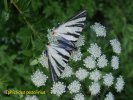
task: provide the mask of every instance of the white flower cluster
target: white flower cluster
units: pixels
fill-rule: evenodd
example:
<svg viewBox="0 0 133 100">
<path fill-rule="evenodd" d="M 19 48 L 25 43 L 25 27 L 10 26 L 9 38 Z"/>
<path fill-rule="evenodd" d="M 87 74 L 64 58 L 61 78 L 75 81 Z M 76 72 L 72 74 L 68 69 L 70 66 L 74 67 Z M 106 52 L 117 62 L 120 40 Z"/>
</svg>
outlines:
<svg viewBox="0 0 133 100">
<path fill-rule="evenodd" d="M 84 68 L 79 68 L 78 72 L 77 70 L 75 74 L 76 76 L 80 81 L 85 79 L 88 75 L 88 74 L 87 70 L 83 69 Z"/>
<path fill-rule="evenodd" d="M 110 86 L 113 84 L 114 78 L 112 74 L 113 73 L 109 73 L 104 76 L 103 77 L 103 83 L 107 86 L 109 87 Z"/>
<path fill-rule="evenodd" d="M 68 88 L 71 94 L 72 93 L 78 93 L 80 91 L 81 87 L 81 86 L 80 82 L 75 80 L 74 82 L 73 80 L 73 82 L 69 84 Z"/>
<path fill-rule="evenodd" d="M 39 87 L 45 85 L 45 83 L 48 77 L 44 74 L 43 73 L 43 72 L 38 69 L 37 71 L 32 74 L 34 75 L 31 75 L 31 79 L 35 86 Z"/>
<path fill-rule="evenodd" d="M 36 95 L 31 95 L 33 96 L 27 95 L 25 98 L 25 100 L 39 100 Z"/>
<path fill-rule="evenodd" d="M 75 45 L 77 48 L 77 50 L 74 50 L 71 55 L 72 60 L 76 62 L 77 61 L 81 60 L 82 55 L 80 47 L 84 45 L 85 40 L 85 36 L 81 35 L 80 36 L 75 44 Z"/>
<path fill-rule="evenodd" d="M 116 56 L 112 56 L 111 65 L 114 70 L 118 69 L 119 67 L 119 58 Z"/>
<path fill-rule="evenodd" d="M 54 83 L 52 88 L 51 89 L 51 94 L 54 94 L 58 96 L 62 95 L 65 91 L 66 87 L 64 84 L 65 83 L 59 82 L 55 83 Z"/>
<path fill-rule="evenodd" d="M 123 90 L 125 82 L 124 84 L 124 80 L 122 76 L 119 76 L 117 79 L 116 85 L 115 86 L 115 90 L 116 88 L 117 92 L 121 92 Z"/>
<path fill-rule="evenodd" d="M 109 41 L 111 42 L 110 43 L 114 52 L 118 54 L 122 53 L 121 52 L 121 46 L 119 41 L 117 40 L 119 39 L 113 39 Z"/>
<path fill-rule="evenodd" d="M 90 72 L 90 77 L 89 78 L 94 81 L 98 81 L 101 77 L 101 72 L 99 70 L 95 69 L 94 71 Z"/>
<path fill-rule="evenodd" d="M 106 96 L 104 100 L 114 100 L 114 96 L 110 91 Z"/>
<path fill-rule="evenodd" d="M 44 53 L 44 50 L 43 52 L 38 59 L 39 62 L 42 66 L 47 68 L 48 70 L 48 59 Z"/>
<path fill-rule="evenodd" d="M 100 93 L 100 84 L 97 82 L 92 82 L 92 83 L 89 87 L 90 92 L 91 90 L 91 95 L 95 95 L 99 93 Z"/>
<path fill-rule="evenodd" d="M 73 61 L 76 61 L 81 60 L 82 54 L 80 48 L 79 48 L 75 51 L 73 51 L 71 56 Z"/>
<path fill-rule="evenodd" d="M 105 68 L 103 67 L 107 66 L 108 59 L 107 61 L 106 56 L 107 55 L 103 55 L 98 58 L 98 63 L 97 64 L 99 68 Z"/>
<path fill-rule="evenodd" d="M 91 56 L 86 57 L 83 61 L 84 63 L 84 66 L 86 66 L 86 68 L 93 69 L 96 67 L 96 63 L 95 59 Z"/>
<path fill-rule="evenodd" d="M 71 76 L 73 73 L 72 68 L 70 66 L 66 66 L 61 76 L 61 78 L 71 77 Z"/>
<path fill-rule="evenodd" d="M 78 93 L 78 95 L 77 93 L 73 99 L 74 100 L 85 100 L 84 95 L 82 93 Z"/>
<path fill-rule="evenodd" d="M 97 37 L 101 36 L 99 37 L 105 37 L 106 35 L 106 30 L 104 26 L 103 26 L 99 23 L 93 23 L 95 24 L 91 26 L 92 30 L 95 32 Z"/>
<path fill-rule="evenodd" d="M 80 36 L 77 42 L 75 43 L 76 47 L 79 47 L 84 45 L 85 40 L 85 36 L 81 35 Z"/>
<path fill-rule="evenodd" d="M 87 51 L 89 51 L 90 54 L 95 58 L 102 56 L 101 55 L 101 47 L 98 46 L 97 43 L 91 43 L 90 46 Z"/>
</svg>

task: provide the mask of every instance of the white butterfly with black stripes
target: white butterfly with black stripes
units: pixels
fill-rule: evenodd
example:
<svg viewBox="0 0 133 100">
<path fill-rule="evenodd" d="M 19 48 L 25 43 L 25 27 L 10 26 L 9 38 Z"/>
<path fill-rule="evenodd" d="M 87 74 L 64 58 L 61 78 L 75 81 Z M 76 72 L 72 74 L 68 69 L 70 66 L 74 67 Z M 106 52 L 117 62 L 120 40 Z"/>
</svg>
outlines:
<svg viewBox="0 0 133 100">
<path fill-rule="evenodd" d="M 58 26 L 58 27 L 53 30 L 52 31 L 52 36 L 56 38 L 58 42 L 58 44 L 53 44 L 55 43 L 49 44 L 47 46 L 46 54 L 48 58 L 48 62 L 51 75 L 52 79 L 52 80 L 54 83 L 57 82 L 62 73 L 67 65 L 69 59 L 71 55 L 72 50 L 76 49 L 74 42 L 76 42 L 78 39 L 83 28 L 85 20 L 86 20 L 86 11 L 84 10 L 80 12 L 73 17 L 71 18 L 66 22 Z"/>
</svg>

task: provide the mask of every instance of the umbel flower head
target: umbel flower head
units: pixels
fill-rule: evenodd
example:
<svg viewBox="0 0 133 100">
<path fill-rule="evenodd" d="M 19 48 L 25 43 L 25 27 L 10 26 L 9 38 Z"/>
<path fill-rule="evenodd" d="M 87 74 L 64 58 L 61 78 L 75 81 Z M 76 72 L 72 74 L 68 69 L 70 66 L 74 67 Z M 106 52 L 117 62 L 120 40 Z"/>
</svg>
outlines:
<svg viewBox="0 0 133 100">
<path fill-rule="evenodd" d="M 89 51 L 90 55 L 91 53 L 93 57 L 96 58 L 101 56 L 101 47 L 98 46 L 97 43 L 91 43 L 90 46 L 87 51 Z"/>
<path fill-rule="evenodd" d="M 91 56 L 86 57 L 83 61 L 84 63 L 84 65 L 85 67 L 90 69 L 94 69 L 96 67 L 96 63 L 95 59 Z"/>
<path fill-rule="evenodd" d="M 48 59 L 44 53 L 44 50 L 43 52 L 40 56 L 38 60 L 39 62 L 42 66 L 47 68 L 48 70 Z"/>
<path fill-rule="evenodd" d="M 72 68 L 70 66 L 66 66 L 61 76 L 63 78 L 71 77 L 71 76 L 73 73 Z"/>
<path fill-rule="evenodd" d="M 106 30 L 104 26 L 99 23 L 95 22 L 94 25 L 91 26 L 91 29 L 95 32 L 97 37 L 105 37 L 106 35 Z"/>
<path fill-rule="evenodd" d="M 90 72 L 90 77 L 89 78 L 94 81 L 98 81 L 101 77 L 101 72 L 99 70 L 95 69 L 94 71 Z"/>
<path fill-rule="evenodd" d="M 85 79 L 88 75 L 88 74 L 87 70 L 83 69 L 84 68 L 79 68 L 78 72 L 77 70 L 75 74 L 76 76 L 79 80 L 80 81 Z"/>
<path fill-rule="evenodd" d="M 113 73 L 109 73 L 104 76 L 103 77 L 103 83 L 107 86 L 109 87 L 110 86 L 113 84 L 114 78 L 112 74 Z"/>
<path fill-rule="evenodd" d="M 91 95 L 95 95 L 99 93 L 100 93 L 100 84 L 97 82 L 91 82 L 93 83 L 89 86 L 89 90 L 91 93 Z"/>
<path fill-rule="evenodd" d="M 111 42 L 110 43 L 114 52 L 118 54 L 122 53 L 121 52 L 121 46 L 119 41 L 117 40 L 119 39 L 113 39 L 109 41 Z"/>
<path fill-rule="evenodd" d="M 80 48 L 76 49 L 78 50 L 73 51 L 71 56 L 73 61 L 76 61 L 81 60 L 82 54 Z"/>
<path fill-rule="evenodd" d="M 106 96 L 104 100 L 114 100 L 114 96 L 110 91 L 107 95 L 106 93 Z"/>
<path fill-rule="evenodd" d="M 52 88 L 51 89 L 51 94 L 54 94 L 58 96 L 62 95 L 65 91 L 66 86 L 65 86 L 63 82 L 56 82 L 58 83 L 54 83 Z"/>
<path fill-rule="evenodd" d="M 38 69 L 37 71 L 32 74 L 34 75 L 31 75 L 31 79 L 35 86 L 39 87 L 45 85 L 45 83 L 48 77 L 44 74 L 43 73 L 43 72 Z"/>
<path fill-rule="evenodd" d="M 99 68 L 103 68 L 103 67 L 107 66 L 108 59 L 107 61 L 106 56 L 107 55 L 103 55 L 98 58 L 98 63 L 97 64 Z"/>
<path fill-rule="evenodd" d="M 73 80 L 73 82 L 69 84 L 68 88 L 71 94 L 72 93 L 78 93 L 80 91 L 81 87 L 81 86 L 80 82 L 75 80 L 74 82 Z"/>
<path fill-rule="evenodd" d="M 124 81 L 123 77 L 121 76 L 120 75 L 117 79 L 115 86 L 115 90 L 116 88 L 117 92 L 121 92 L 123 90 L 125 82 Z"/>
<path fill-rule="evenodd" d="M 118 69 L 119 67 L 119 58 L 116 56 L 112 56 L 111 65 L 114 70 Z"/>
<path fill-rule="evenodd" d="M 78 40 L 75 45 L 77 46 L 75 47 L 79 47 L 84 45 L 85 40 L 85 36 L 81 35 L 80 36 Z"/>
<path fill-rule="evenodd" d="M 77 93 L 73 99 L 74 100 L 85 100 L 84 95 L 82 93 L 78 93 L 78 95 Z"/>
</svg>

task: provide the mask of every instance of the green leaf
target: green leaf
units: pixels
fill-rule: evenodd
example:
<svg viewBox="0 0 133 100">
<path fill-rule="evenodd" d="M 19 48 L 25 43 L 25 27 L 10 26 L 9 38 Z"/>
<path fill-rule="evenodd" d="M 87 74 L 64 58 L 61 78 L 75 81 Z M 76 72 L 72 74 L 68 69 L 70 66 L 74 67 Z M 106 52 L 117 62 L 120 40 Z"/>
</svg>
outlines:
<svg viewBox="0 0 133 100">
<path fill-rule="evenodd" d="M 30 64 L 32 66 L 36 65 L 37 63 L 38 65 L 38 61 L 39 60 L 35 59 L 31 61 Z"/>
</svg>

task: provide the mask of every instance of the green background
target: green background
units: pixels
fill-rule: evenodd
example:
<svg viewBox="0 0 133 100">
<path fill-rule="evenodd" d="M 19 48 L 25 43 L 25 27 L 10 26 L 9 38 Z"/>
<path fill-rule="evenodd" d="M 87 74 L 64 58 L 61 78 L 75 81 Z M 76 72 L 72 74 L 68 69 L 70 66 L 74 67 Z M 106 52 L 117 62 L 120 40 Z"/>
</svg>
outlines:
<svg viewBox="0 0 133 100">
<path fill-rule="evenodd" d="M 7 89 L 20 90 L 46 90 L 46 95 L 38 95 L 41 100 L 56 100 L 60 99 L 60 100 L 64 99 L 66 100 L 71 98 L 71 94 L 67 93 L 59 98 L 53 95 L 50 95 L 50 91 L 51 83 L 49 79 L 47 84 L 50 84 L 45 87 L 38 88 L 34 86 L 30 79 L 30 75 L 38 68 L 44 71 L 48 76 L 48 71 L 40 65 L 30 66 L 30 62 L 34 59 L 39 56 L 45 47 L 45 45 L 47 42 L 47 29 L 57 25 L 57 24 L 66 20 L 71 16 L 77 12 L 83 9 L 87 9 L 87 19 L 85 28 L 83 33 L 86 37 L 86 43 L 87 47 L 83 48 L 83 52 L 85 51 L 91 41 L 95 41 L 94 35 L 90 34 L 90 26 L 95 22 L 99 22 L 105 26 L 106 26 L 107 32 L 109 38 L 117 37 L 121 43 L 122 48 L 122 52 L 120 55 L 120 68 L 117 74 L 122 74 L 125 80 L 125 85 L 124 90 L 120 93 L 114 93 L 116 100 L 133 100 L 133 0 L 12 0 L 0 0 L 0 92 L 1 90 L 0 96 L 0 100 L 19 100 L 24 99 L 24 95 L 8 95 L 2 94 L 2 91 Z"/>
</svg>

